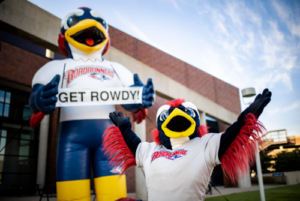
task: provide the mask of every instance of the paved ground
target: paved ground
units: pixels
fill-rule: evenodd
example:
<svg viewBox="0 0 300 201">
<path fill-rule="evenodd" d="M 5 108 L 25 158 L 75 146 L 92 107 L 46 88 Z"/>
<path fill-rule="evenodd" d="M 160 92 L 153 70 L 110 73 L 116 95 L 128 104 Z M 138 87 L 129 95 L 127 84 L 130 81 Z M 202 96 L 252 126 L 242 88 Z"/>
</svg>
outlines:
<svg viewBox="0 0 300 201">
<path fill-rule="evenodd" d="M 252 187 L 248 188 L 231 188 L 217 187 L 218 190 L 224 195 L 235 193 L 239 193 L 242 192 L 259 190 L 259 186 L 257 186 L 253 185 Z M 37 196 L 32 196 L 16 197 L 10 196 L 12 197 L 0 197 L 0 200 L 3 201 L 39 201 L 39 197 Z M 207 197 L 209 197 L 220 196 L 220 195 L 213 187 L 212 189 L 212 195 L 207 195 Z M 269 186 L 264 186 L 265 189 L 278 187 L 283 186 L 287 186 L 285 185 L 277 185 L 271 186 L 271 185 Z M 128 197 L 135 198 L 135 193 L 130 193 L 129 192 Z M 56 201 L 56 198 L 49 198 L 49 201 Z M 92 201 L 95 200 L 96 200 L 94 194 L 92 197 Z M 47 198 L 43 198 L 42 201 L 47 201 Z"/>
</svg>

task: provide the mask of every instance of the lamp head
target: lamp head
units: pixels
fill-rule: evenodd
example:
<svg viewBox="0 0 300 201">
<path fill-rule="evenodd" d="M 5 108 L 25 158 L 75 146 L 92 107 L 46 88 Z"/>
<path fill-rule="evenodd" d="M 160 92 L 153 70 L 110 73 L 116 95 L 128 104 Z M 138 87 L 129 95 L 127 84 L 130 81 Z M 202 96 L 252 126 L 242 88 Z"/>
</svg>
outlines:
<svg viewBox="0 0 300 201">
<path fill-rule="evenodd" d="M 242 90 L 242 96 L 243 98 L 247 98 L 255 96 L 256 94 L 255 88 L 251 87 L 243 89 Z"/>
</svg>

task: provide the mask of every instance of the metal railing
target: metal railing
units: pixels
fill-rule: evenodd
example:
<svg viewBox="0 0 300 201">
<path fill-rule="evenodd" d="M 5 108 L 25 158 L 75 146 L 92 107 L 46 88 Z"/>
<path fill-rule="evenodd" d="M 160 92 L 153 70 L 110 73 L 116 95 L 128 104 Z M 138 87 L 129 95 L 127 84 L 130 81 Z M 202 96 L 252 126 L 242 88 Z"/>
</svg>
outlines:
<svg viewBox="0 0 300 201">
<path fill-rule="evenodd" d="M 286 129 L 281 129 L 283 130 L 277 130 L 269 131 L 265 136 L 267 140 L 271 140 L 272 138 L 273 142 L 274 143 L 285 143 L 283 142 L 287 143 L 288 141 L 287 133 Z"/>
</svg>

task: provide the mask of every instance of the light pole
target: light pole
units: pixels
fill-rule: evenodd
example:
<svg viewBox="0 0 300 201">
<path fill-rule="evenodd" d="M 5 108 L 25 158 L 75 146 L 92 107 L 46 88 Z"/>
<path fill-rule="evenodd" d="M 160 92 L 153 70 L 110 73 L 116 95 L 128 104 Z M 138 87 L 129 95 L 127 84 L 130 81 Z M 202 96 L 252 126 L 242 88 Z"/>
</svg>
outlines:
<svg viewBox="0 0 300 201">
<path fill-rule="evenodd" d="M 262 174 L 260 158 L 259 151 L 258 143 L 256 142 L 255 141 L 257 149 L 256 160 L 257 174 L 258 180 L 260 191 L 260 193 L 261 201 L 265 201 L 265 196 L 263 183 Z M 250 88 L 246 88 L 242 90 L 242 97 L 245 98 L 252 97 L 256 95 L 255 88 L 251 87 Z M 244 102 L 244 98 L 243 101 L 245 105 L 246 103 Z M 252 103 L 248 103 L 249 105 Z"/>
</svg>

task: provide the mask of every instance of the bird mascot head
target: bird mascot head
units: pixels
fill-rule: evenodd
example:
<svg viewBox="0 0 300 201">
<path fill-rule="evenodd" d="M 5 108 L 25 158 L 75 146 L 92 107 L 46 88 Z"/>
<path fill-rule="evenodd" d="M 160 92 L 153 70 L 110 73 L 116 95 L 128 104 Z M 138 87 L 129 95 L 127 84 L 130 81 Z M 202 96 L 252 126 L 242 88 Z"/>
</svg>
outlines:
<svg viewBox="0 0 300 201">
<path fill-rule="evenodd" d="M 68 13 L 62 20 L 61 25 L 61 30 L 58 41 L 59 47 L 63 54 L 70 58 L 74 58 L 78 57 L 81 58 L 88 55 L 97 55 L 101 56 L 105 54 L 109 46 L 110 41 L 108 31 L 108 26 L 106 22 L 100 14 L 95 11 L 85 7 L 81 7 Z"/>
<path fill-rule="evenodd" d="M 183 99 L 176 99 L 167 103 L 159 108 L 156 115 L 157 127 L 153 132 L 153 138 L 156 143 L 164 145 L 168 149 L 173 149 L 179 146 L 196 137 L 202 136 L 203 134 L 207 133 L 207 127 L 203 126 L 200 126 L 200 120 L 198 111 L 196 106 L 192 102 L 187 102 Z"/>
</svg>

